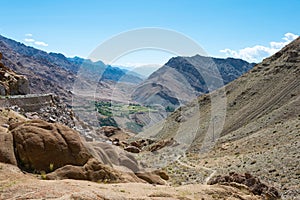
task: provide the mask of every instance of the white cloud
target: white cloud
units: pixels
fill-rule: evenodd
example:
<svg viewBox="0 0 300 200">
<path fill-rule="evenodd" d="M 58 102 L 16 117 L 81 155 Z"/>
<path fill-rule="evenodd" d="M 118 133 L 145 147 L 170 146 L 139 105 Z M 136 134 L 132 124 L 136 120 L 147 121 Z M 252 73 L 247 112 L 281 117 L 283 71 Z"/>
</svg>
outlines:
<svg viewBox="0 0 300 200">
<path fill-rule="evenodd" d="M 34 44 L 34 45 L 46 47 L 48 46 L 48 44 L 44 42 L 40 41 L 36 41 L 36 40 L 32 38 L 33 35 L 29 33 L 24 35 L 27 37 L 23 40 L 27 43 Z"/>
<path fill-rule="evenodd" d="M 35 40 L 31 38 L 25 38 L 24 41 L 30 43 L 34 42 Z"/>
<path fill-rule="evenodd" d="M 269 46 L 256 45 L 252 47 L 247 47 L 243 49 L 238 50 L 234 50 L 226 48 L 227 49 L 220 50 L 220 52 L 226 54 L 224 55 L 236 58 L 240 58 L 249 62 L 256 62 L 256 63 L 261 61 L 265 58 L 271 55 L 272 55 L 288 44 L 299 36 L 295 34 L 291 33 L 286 33 L 282 39 L 283 41 L 278 42 L 274 42 L 274 41 L 269 43 Z"/>
<path fill-rule="evenodd" d="M 27 37 L 32 37 L 33 35 L 34 34 L 28 33 L 24 35 Z"/>
<path fill-rule="evenodd" d="M 35 41 L 34 43 L 35 45 L 40 46 L 46 47 L 49 45 L 47 43 L 40 41 Z"/>
</svg>

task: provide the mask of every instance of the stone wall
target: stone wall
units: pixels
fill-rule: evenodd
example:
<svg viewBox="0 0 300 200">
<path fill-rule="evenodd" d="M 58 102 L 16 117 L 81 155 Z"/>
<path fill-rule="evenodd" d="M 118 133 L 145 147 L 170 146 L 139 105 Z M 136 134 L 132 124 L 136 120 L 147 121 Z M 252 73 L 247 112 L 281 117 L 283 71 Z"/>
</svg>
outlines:
<svg viewBox="0 0 300 200">
<path fill-rule="evenodd" d="M 7 96 L 0 96 L 0 107 L 8 107 L 15 106 L 15 105 L 21 108 L 26 112 L 36 112 L 40 110 L 40 109 L 48 106 L 52 106 L 54 104 L 54 100 L 53 99 L 54 95 L 53 94 L 49 94 L 39 95 L 29 94 L 31 95 L 27 95 Z"/>
</svg>

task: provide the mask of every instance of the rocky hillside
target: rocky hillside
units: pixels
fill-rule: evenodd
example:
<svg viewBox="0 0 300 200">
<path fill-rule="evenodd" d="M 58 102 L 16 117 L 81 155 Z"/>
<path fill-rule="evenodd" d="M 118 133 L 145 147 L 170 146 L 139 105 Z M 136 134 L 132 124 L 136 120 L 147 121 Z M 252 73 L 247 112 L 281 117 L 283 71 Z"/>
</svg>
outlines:
<svg viewBox="0 0 300 200">
<path fill-rule="evenodd" d="M 150 75 L 149 78 L 138 86 L 132 96 L 134 100 L 148 105 L 155 104 L 160 104 L 164 106 L 173 106 L 177 107 L 181 103 L 185 104 L 201 94 L 211 91 L 234 80 L 252 68 L 255 64 L 238 59 L 231 58 L 223 59 L 207 57 L 198 55 L 191 57 L 176 57 L 172 58 L 162 67 Z M 222 79 L 222 84 L 212 82 L 210 86 L 207 80 L 210 79 L 214 79 L 216 78 Z M 219 73 L 219 78 L 217 73 L 214 69 L 218 69 Z"/>
<path fill-rule="evenodd" d="M 133 155 L 115 146 L 101 142 L 87 142 L 83 140 L 77 132 L 61 124 L 55 123 L 49 123 L 39 119 L 30 120 L 8 108 L 0 108 L 0 138 L 2 142 L 0 148 L 0 179 L 1 183 L 0 190 L 0 199 L 100 199 L 132 199 L 137 197 L 140 199 L 159 199 L 163 198 L 174 199 L 196 199 L 203 198 L 207 199 L 224 198 L 254 200 L 264 198 L 266 194 L 277 191 L 262 184 L 267 189 L 265 193 L 256 194 L 255 188 L 248 188 L 233 182 L 227 185 L 215 185 L 214 181 L 211 185 L 201 185 L 199 184 L 174 188 L 169 186 L 163 186 L 169 178 L 167 174 L 161 170 L 153 170 L 142 168 Z M 260 180 L 255 179 L 256 183 Z"/>
<path fill-rule="evenodd" d="M 29 83 L 28 79 L 24 76 L 20 75 L 18 75 L 12 70 L 4 65 L 1 61 L 2 57 L 2 53 L 0 53 L 0 94 L 1 96 L 14 95 L 24 95 L 29 93 L 30 91 L 29 87 Z"/>
<path fill-rule="evenodd" d="M 164 180 L 167 176 L 163 171 L 145 171 L 139 164 L 132 155 L 119 148 L 103 142 L 86 142 L 77 132 L 70 128 L 59 123 L 51 123 L 38 119 L 30 120 L 8 108 L 0 108 L 0 136 L 2 143 L 0 149 L 0 162 L 16 165 L 21 169 L 30 173 L 37 173 L 42 175 L 44 179 L 71 179 L 88 180 L 97 182 L 146 182 L 158 184 L 165 184 Z"/>
<path fill-rule="evenodd" d="M 199 97 L 197 101 L 179 109 L 169 116 L 161 126 L 151 130 L 147 133 L 160 139 L 174 138 L 180 142 L 191 141 L 187 156 L 184 160 L 189 163 L 193 163 L 201 169 L 210 170 L 212 174 L 225 173 L 232 171 L 245 172 L 251 172 L 280 189 L 284 197 L 291 199 L 300 197 L 299 185 L 300 159 L 299 154 L 300 140 L 300 37 L 272 56 L 259 63 L 250 71 L 220 90 Z M 212 108 L 212 100 L 220 102 L 214 105 L 221 105 L 221 101 L 225 103 L 227 109 Z M 222 118 L 224 112 L 226 114 L 226 118 Z M 189 181 L 196 181 L 192 177 Z"/>
<path fill-rule="evenodd" d="M 63 55 L 58 53 L 48 53 L 25 45 L 10 39 L 0 36 L 0 51 L 3 55 L 3 64 L 17 73 L 28 77 L 31 91 L 31 93 L 54 93 L 60 96 L 64 100 L 70 100 L 71 96 L 70 92 L 73 88 L 74 81 L 77 79 L 76 74 L 81 66 L 85 69 L 86 77 L 93 76 L 97 76 L 97 80 L 101 78 L 101 81 L 107 86 L 106 81 L 111 81 L 115 82 L 119 81 L 134 84 L 139 83 L 143 80 L 141 78 L 116 67 L 107 66 L 100 61 L 98 62 L 94 62 L 76 57 L 74 58 L 67 58 Z M 85 80 L 79 80 L 85 88 L 89 88 L 96 83 L 89 82 L 88 78 Z M 100 91 L 101 93 L 101 86 Z"/>
</svg>

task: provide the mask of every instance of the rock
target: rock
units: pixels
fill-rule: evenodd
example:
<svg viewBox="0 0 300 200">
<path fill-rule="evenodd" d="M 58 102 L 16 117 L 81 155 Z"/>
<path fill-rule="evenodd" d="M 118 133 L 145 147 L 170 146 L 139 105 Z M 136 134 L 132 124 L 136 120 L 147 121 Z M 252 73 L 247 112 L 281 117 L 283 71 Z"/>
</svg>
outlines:
<svg viewBox="0 0 300 200">
<path fill-rule="evenodd" d="M 164 185 L 165 183 L 161 178 L 160 176 L 155 173 L 151 172 L 138 172 L 134 174 L 141 179 L 142 179 L 151 184 L 153 184 Z"/>
<path fill-rule="evenodd" d="M 165 171 L 161 170 L 155 170 L 154 173 L 158 175 L 164 180 L 169 180 L 169 176 L 168 175 Z"/>
<path fill-rule="evenodd" d="M 46 178 L 50 180 L 57 179 L 70 179 L 83 180 L 87 180 L 97 182 L 117 182 L 124 181 L 121 174 L 115 170 L 101 163 L 92 157 L 84 166 L 79 166 L 67 165 L 58 169 L 53 172 L 46 175 Z"/>
<path fill-rule="evenodd" d="M 125 147 L 124 150 L 132 153 L 140 153 L 141 150 L 137 147 L 133 146 L 127 146 L 129 147 Z"/>
<path fill-rule="evenodd" d="M 1 126 L 5 128 L 9 128 L 9 125 L 7 124 L 2 124 Z"/>
<path fill-rule="evenodd" d="M 0 84 L 0 94 L 1 96 L 5 96 L 7 94 L 5 86 L 1 83 Z"/>
<path fill-rule="evenodd" d="M 140 171 L 138 164 L 138 163 L 134 157 L 129 153 L 128 153 L 120 148 L 108 144 L 103 142 L 92 142 L 94 143 L 89 143 L 89 147 L 88 145 L 89 150 L 93 156 L 95 158 L 103 163 L 107 165 L 120 167 L 127 168 L 122 170 L 126 171 L 131 171 L 134 173 Z"/>
<path fill-rule="evenodd" d="M 55 123 L 57 121 L 55 116 L 51 116 L 49 119 L 50 122 Z"/>
<path fill-rule="evenodd" d="M 14 71 L 7 67 L 2 64 L 4 63 L 0 63 L 0 95 L 4 96 L 5 95 L 24 95 L 30 93 L 29 83 L 28 79 L 24 76 L 16 74 Z"/>
<path fill-rule="evenodd" d="M 115 138 L 112 142 L 113 145 L 120 146 L 120 142 L 118 138 Z"/>
<path fill-rule="evenodd" d="M 30 93 L 30 88 L 28 79 L 24 76 L 19 76 L 19 79 L 17 79 L 17 83 L 16 84 L 18 89 L 17 90 L 16 94 L 25 95 Z"/>
<path fill-rule="evenodd" d="M 121 156 L 120 158 L 119 156 L 118 162 L 119 160 L 119 165 L 122 166 L 126 167 L 126 168 L 131 170 L 132 172 L 136 172 L 140 170 L 136 161 L 136 160 L 127 156 Z"/>
<path fill-rule="evenodd" d="M 265 197 L 267 199 L 277 199 L 281 198 L 279 193 L 274 187 L 270 187 L 263 183 L 257 178 L 253 176 L 249 173 L 245 173 L 244 175 L 231 172 L 228 177 L 228 175 L 223 176 L 219 175 L 215 177 L 208 182 L 209 185 L 213 185 L 218 183 L 220 184 L 235 183 L 242 184 L 248 187 L 251 192 L 256 195 L 260 195 Z"/>
<path fill-rule="evenodd" d="M 99 131 L 107 137 L 110 137 L 116 134 L 117 131 L 120 131 L 120 128 L 111 126 L 104 126 L 100 128 L 102 129 Z"/>
<path fill-rule="evenodd" d="M 0 148 L 0 162 L 2 162 L 10 164 L 17 165 L 17 162 L 14 154 L 13 141 L 13 137 L 11 133 L 7 132 L 8 131 L 4 128 L 0 128 L 0 139 L 1 143 Z"/>
<path fill-rule="evenodd" d="M 83 167 L 81 166 L 66 165 L 58 169 L 53 172 L 46 175 L 46 179 L 50 180 L 54 180 L 71 179 L 82 180 L 86 180 L 87 176 L 86 175 Z"/>
<path fill-rule="evenodd" d="M 156 151 L 157 151 L 163 148 L 169 146 L 178 144 L 177 143 L 177 141 L 172 138 L 170 139 L 159 141 L 155 143 L 151 146 L 150 145 L 149 151 L 153 152 Z"/>
<path fill-rule="evenodd" d="M 0 130 L 0 162 L 16 165 L 17 165 L 17 163 L 16 158 L 14 153 L 13 138 L 12 134 L 10 133 L 8 129 L 10 123 L 14 123 L 22 121 L 26 120 L 25 119 L 24 117 L 12 111 L 11 109 L 7 108 L 0 108 L 0 125 L 1 123 Z"/>
<path fill-rule="evenodd" d="M 67 178 L 83 180 L 111 182 L 143 182 L 148 181 L 155 184 L 164 184 L 163 179 L 167 179 L 167 175 L 162 172 L 142 172 L 137 161 L 132 154 L 125 151 L 121 148 L 102 142 L 87 142 L 83 141 L 77 132 L 66 126 L 56 123 L 50 123 L 39 119 L 35 120 L 28 120 L 9 109 L 0 109 L 0 123 L 9 125 L 8 129 L 4 127 L 0 126 L 0 139 L 1 143 L 0 150 L 0 162 L 4 162 L 17 165 L 25 171 L 39 173 L 45 170 L 47 179 L 62 179 Z M 138 173 L 139 177 L 134 173 Z"/>
<path fill-rule="evenodd" d="M 33 171 L 36 170 L 50 172 L 49 165 L 53 163 L 54 169 L 56 169 L 66 165 L 76 165 L 80 166 L 85 164 L 91 156 L 84 146 L 78 133 L 71 129 L 63 125 L 57 124 L 53 124 L 40 120 L 30 120 L 30 121 L 18 123 L 11 126 L 11 130 L 14 140 L 15 152 L 18 163 L 21 167 L 29 171 Z"/>
<path fill-rule="evenodd" d="M 134 141 L 130 143 L 130 145 L 138 148 L 141 149 L 142 145 L 142 142 L 140 141 Z"/>
</svg>

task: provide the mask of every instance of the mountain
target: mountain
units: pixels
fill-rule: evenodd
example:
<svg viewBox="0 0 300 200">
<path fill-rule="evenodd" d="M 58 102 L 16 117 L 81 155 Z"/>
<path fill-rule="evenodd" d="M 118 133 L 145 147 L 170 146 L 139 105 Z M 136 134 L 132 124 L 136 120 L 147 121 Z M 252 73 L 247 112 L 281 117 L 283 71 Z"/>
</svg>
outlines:
<svg viewBox="0 0 300 200">
<path fill-rule="evenodd" d="M 112 81 L 116 82 L 118 81 L 136 84 L 142 82 L 141 78 L 132 74 L 128 73 L 124 70 L 115 67 L 107 66 L 102 61 L 95 62 L 77 57 L 73 58 L 66 58 L 63 54 L 57 53 L 48 53 L 25 45 L 19 42 L 0 36 L 0 51 L 3 55 L 3 64 L 19 74 L 27 76 L 29 80 L 31 91 L 31 93 L 55 93 L 62 97 L 63 100 L 71 100 L 71 94 L 70 92 L 73 88 L 73 84 L 77 77 L 76 75 L 79 69 L 83 68 L 87 78 L 89 76 L 96 76 L 103 81 Z M 86 88 L 90 88 L 90 85 L 95 84 L 83 79 L 82 83 L 86 84 Z"/>
<path fill-rule="evenodd" d="M 123 69 L 128 70 L 140 76 L 140 78 L 145 79 L 150 76 L 153 72 L 160 68 L 163 65 L 155 64 L 141 64 L 143 65 L 133 66 L 126 66 L 116 65 L 116 67 Z"/>
<path fill-rule="evenodd" d="M 200 96 L 196 101 L 178 109 L 159 125 L 145 132 L 144 135 L 159 140 L 173 138 L 179 143 L 188 145 L 186 159 L 190 162 L 211 170 L 216 174 L 220 174 L 235 171 L 242 173 L 249 172 L 278 187 L 283 195 L 287 199 L 299 198 L 300 194 L 299 186 L 300 160 L 299 153 L 300 141 L 300 38 L 297 39 L 272 56 L 265 59 L 248 72 L 224 87 L 211 93 Z"/>
<path fill-rule="evenodd" d="M 135 91 L 132 95 L 132 98 L 138 102 L 149 105 L 154 104 L 160 104 L 164 106 L 172 106 L 177 107 L 181 104 L 189 102 L 201 94 L 207 93 L 212 90 L 216 89 L 234 80 L 249 70 L 254 66 L 254 63 L 249 63 L 240 59 L 229 58 L 225 59 L 206 57 L 198 55 L 191 57 L 176 57 L 172 58 L 163 66 L 149 76 L 147 80 L 138 85 Z M 212 80 L 212 84 L 208 85 L 207 81 L 208 79 Z M 221 81 L 222 81 L 222 84 L 216 84 Z M 217 68 L 218 72 L 215 72 Z M 214 79 L 220 79 L 215 81 Z"/>
</svg>

